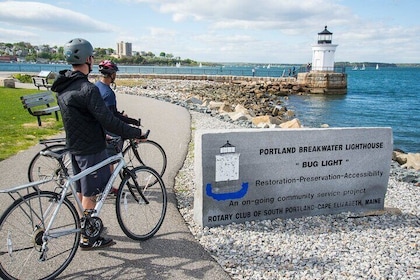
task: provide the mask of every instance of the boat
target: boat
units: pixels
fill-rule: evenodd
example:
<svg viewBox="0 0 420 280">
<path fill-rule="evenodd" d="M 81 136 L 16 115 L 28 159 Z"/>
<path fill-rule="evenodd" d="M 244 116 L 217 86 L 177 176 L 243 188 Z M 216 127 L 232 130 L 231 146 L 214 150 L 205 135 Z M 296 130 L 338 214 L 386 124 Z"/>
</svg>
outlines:
<svg viewBox="0 0 420 280">
<path fill-rule="evenodd" d="M 376 70 L 379 70 L 379 66 L 380 65 L 376 64 Z"/>
<path fill-rule="evenodd" d="M 365 66 L 364 63 L 360 69 L 361 70 L 365 70 Z"/>
<path fill-rule="evenodd" d="M 358 66 L 356 65 L 351 69 L 354 70 L 358 70 Z"/>
</svg>

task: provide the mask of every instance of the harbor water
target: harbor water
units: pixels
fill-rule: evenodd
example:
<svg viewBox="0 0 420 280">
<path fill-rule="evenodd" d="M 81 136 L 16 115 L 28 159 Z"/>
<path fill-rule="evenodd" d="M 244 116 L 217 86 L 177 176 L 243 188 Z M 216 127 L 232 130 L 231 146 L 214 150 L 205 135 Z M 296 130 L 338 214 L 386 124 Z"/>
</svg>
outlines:
<svg viewBox="0 0 420 280">
<path fill-rule="evenodd" d="M 420 153 L 420 68 L 411 67 L 392 67 L 376 69 L 368 67 L 364 70 L 353 70 L 347 67 L 348 81 L 348 90 L 346 95 L 312 95 L 308 96 L 292 95 L 287 102 L 286 107 L 296 112 L 296 116 L 305 127 L 319 127 L 323 124 L 327 124 L 331 127 L 391 127 L 393 131 L 394 143 L 394 148 L 413 153 Z M 267 77 L 278 77 L 289 72 L 294 66 L 267 66 L 245 67 L 241 66 L 207 67 L 164 67 L 142 66 L 127 66 L 119 65 L 120 73 L 192 74 L 197 75 L 224 75 L 249 76 L 253 75 L 252 69 L 255 69 L 254 76 Z M 70 65 L 48 64 L 0 63 L 0 71 L 36 73 L 45 70 L 56 72 L 63 69 L 69 69 Z M 296 71 L 305 70 L 296 66 Z M 97 72 L 97 67 L 94 67 L 93 72 Z"/>
<path fill-rule="evenodd" d="M 394 143 L 394 148 L 413 153 L 420 153 L 420 68 L 407 68 L 393 67 L 380 69 L 368 68 L 364 71 L 347 69 L 348 79 L 348 91 L 346 95 L 332 95 L 290 96 L 288 103 L 289 109 L 295 110 L 296 115 L 305 127 L 319 127 L 323 124 L 327 124 L 331 127 L 391 127 L 393 131 Z"/>
</svg>

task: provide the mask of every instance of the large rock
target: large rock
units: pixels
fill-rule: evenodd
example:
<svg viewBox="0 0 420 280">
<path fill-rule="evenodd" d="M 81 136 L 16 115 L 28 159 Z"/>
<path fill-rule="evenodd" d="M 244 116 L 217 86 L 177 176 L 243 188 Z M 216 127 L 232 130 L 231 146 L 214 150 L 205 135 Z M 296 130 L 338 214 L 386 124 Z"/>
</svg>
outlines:
<svg viewBox="0 0 420 280">
<path fill-rule="evenodd" d="M 299 120 L 299 119 L 296 118 L 290 121 L 285 122 L 281 124 L 280 125 L 281 128 L 301 128 L 302 126 Z"/>
<path fill-rule="evenodd" d="M 214 110 L 219 110 L 223 105 L 224 107 L 224 102 L 221 102 L 211 101 L 208 103 L 209 109 Z"/>
<path fill-rule="evenodd" d="M 219 111 L 220 113 L 227 112 L 233 112 L 233 111 L 230 105 L 225 103 L 224 102 L 222 106 L 220 106 Z"/>
<path fill-rule="evenodd" d="M 245 114 L 250 114 L 247 108 L 246 108 L 242 105 L 239 104 L 235 106 L 235 112 L 239 112 Z"/>
<path fill-rule="evenodd" d="M 187 99 L 186 102 L 186 103 L 190 103 L 198 105 L 202 105 L 203 104 L 202 100 L 196 97 L 191 97 Z"/>
<path fill-rule="evenodd" d="M 420 153 L 406 153 L 408 154 L 398 151 L 394 151 L 392 157 L 392 159 L 400 164 L 402 168 L 413 169 L 420 171 Z"/>
<path fill-rule="evenodd" d="M 260 127 L 272 127 L 272 125 L 280 125 L 281 123 L 280 119 L 267 115 L 263 116 L 259 116 L 252 118 L 252 122 L 255 126 Z"/>
<path fill-rule="evenodd" d="M 234 112 L 230 113 L 227 113 L 233 122 L 234 121 L 246 121 L 250 120 L 250 118 L 249 114 L 245 114 L 241 112 Z"/>
</svg>

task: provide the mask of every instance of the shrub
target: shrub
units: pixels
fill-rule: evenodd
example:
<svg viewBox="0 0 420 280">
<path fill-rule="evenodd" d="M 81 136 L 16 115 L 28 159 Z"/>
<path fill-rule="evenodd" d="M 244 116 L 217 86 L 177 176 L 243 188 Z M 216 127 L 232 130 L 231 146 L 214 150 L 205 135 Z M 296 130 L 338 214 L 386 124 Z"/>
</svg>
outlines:
<svg viewBox="0 0 420 280">
<path fill-rule="evenodd" d="M 13 77 L 23 83 L 32 83 L 32 76 L 31 76 L 27 74 L 23 74 L 17 73 L 19 74 L 14 74 Z"/>
</svg>

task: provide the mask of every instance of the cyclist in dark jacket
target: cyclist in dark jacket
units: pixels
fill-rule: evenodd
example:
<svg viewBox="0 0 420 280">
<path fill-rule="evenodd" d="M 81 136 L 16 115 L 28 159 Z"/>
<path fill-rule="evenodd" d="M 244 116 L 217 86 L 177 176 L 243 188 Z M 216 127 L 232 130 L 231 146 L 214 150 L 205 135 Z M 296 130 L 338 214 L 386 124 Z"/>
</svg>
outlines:
<svg viewBox="0 0 420 280">
<path fill-rule="evenodd" d="M 66 142 L 71 155 L 73 172 L 77 174 L 107 158 L 106 149 L 106 130 L 126 138 L 133 138 L 140 139 L 144 138 L 141 129 L 132 127 L 119 119 L 108 109 L 103 100 L 97 87 L 88 80 L 88 75 L 91 71 L 94 60 L 93 55 L 93 47 L 87 40 L 76 38 L 64 44 L 64 54 L 68 63 L 72 64 L 72 70 L 62 70 L 50 89 L 56 91 L 66 134 Z M 95 208 L 97 194 L 102 192 L 110 176 L 110 168 L 106 166 L 78 180 L 76 187 L 78 195 L 82 202 L 82 206 L 87 211 Z M 80 247 L 86 250 L 104 247 L 116 244 L 112 239 L 99 236 L 95 238 L 82 235 Z"/>
<path fill-rule="evenodd" d="M 103 100 L 97 87 L 88 80 L 88 75 L 79 71 L 64 70 L 59 72 L 60 74 L 53 84 L 51 89 L 58 93 L 58 102 L 61 112 L 66 133 L 66 139 L 69 150 L 72 154 L 83 155 L 92 154 L 104 150 L 106 146 L 105 137 L 105 130 L 112 132 L 125 138 L 141 138 L 141 130 L 128 125 L 115 116 L 108 108 Z"/>
</svg>

